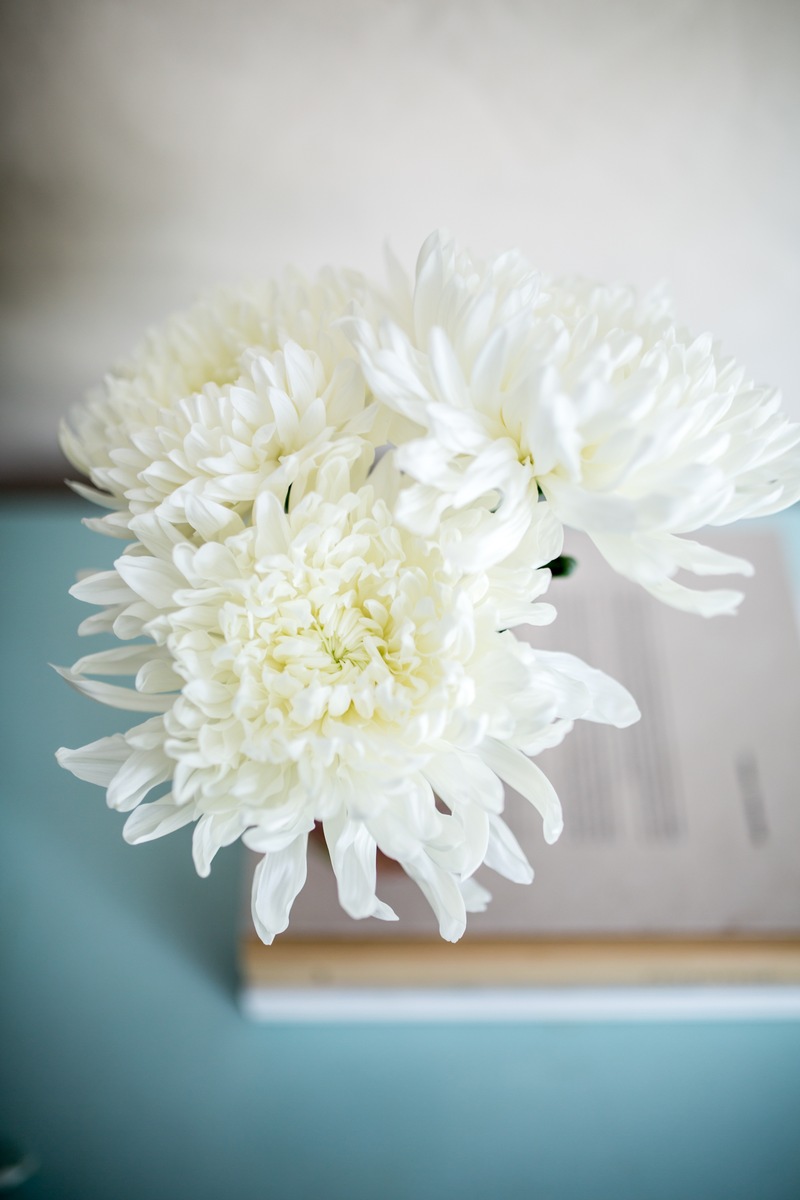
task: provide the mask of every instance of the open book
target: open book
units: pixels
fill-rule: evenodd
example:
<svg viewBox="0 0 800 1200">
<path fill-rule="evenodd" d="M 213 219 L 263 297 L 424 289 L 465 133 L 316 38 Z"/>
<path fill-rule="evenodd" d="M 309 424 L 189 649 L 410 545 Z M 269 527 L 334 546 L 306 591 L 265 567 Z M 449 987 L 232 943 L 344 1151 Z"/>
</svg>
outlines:
<svg viewBox="0 0 800 1200">
<path fill-rule="evenodd" d="M 476 877 L 494 896 L 486 912 L 470 915 L 466 936 L 455 946 L 440 941 L 433 915 L 418 889 L 397 869 L 379 873 L 378 895 L 398 912 L 399 922 L 353 921 L 340 910 L 324 844 L 309 847 L 308 880 L 293 909 L 290 929 L 267 948 L 251 932 L 243 935 L 240 957 L 249 1010 L 269 1016 L 271 996 L 336 989 L 451 990 L 486 990 L 574 986 L 800 984 L 800 755 L 800 647 L 792 595 L 777 535 L 760 530 L 705 538 L 755 563 L 756 575 L 745 583 L 746 597 L 736 617 L 703 618 L 669 609 L 611 572 L 588 542 L 575 540 L 569 548 L 580 564 L 570 579 L 554 579 L 549 595 L 559 612 L 555 626 L 520 631 L 538 646 L 556 643 L 620 679 L 635 695 L 643 715 L 640 723 L 624 731 L 580 722 L 562 745 L 536 758 L 559 791 L 566 827 L 556 846 L 545 845 L 538 816 L 526 801 L 508 790 L 505 817 L 534 866 L 536 877 L 529 888 L 510 883 L 483 867 Z"/>
</svg>

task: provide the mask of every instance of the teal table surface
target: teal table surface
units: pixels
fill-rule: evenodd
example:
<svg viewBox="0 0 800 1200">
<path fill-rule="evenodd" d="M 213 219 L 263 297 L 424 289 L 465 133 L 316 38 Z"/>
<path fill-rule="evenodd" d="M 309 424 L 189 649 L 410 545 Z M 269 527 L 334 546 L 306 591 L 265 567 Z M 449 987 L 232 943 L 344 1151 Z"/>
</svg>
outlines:
<svg viewBox="0 0 800 1200">
<path fill-rule="evenodd" d="M 247 1197 L 359 1199 L 450 1197 L 736 1200 L 800 1197 L 800 1022 L 256 1025 L 243 1020 L 235 1003 L 235 947 L 242 865 L 235 847 L 220 853 L 208 880 L 195 877 L 187 831 L 135 849 L 122 842 L 120 815 L 106 809 L 101 791 L 59 770 L 52 755 L 60 744 L 76 746 L 125 726 L 126 718 L 76 695 L 45 664 L 69 664 L 85 647 L 74 631 L 87 608 L 65 595 L 78 567 L 108 565 L 121 546 L 82 529 L 78 501 L 7 497 L 2 504 L 2 874 L 2 1089 L 0 1133 L 24 1145 L 39 1158 L 40 1169 L 16 1195 L 84 1200 Z M 782 521 L 798 551 L 800 520 L 790 513 Z"/>
</svg>

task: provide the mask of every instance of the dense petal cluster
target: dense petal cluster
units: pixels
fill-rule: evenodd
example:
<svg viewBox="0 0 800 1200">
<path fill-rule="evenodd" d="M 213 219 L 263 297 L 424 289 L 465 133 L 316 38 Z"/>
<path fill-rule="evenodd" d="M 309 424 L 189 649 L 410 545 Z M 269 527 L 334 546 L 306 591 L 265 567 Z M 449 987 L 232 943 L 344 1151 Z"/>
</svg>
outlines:
<svg viewBox="0 0 800 1200">
<path fill-rule="evenodd" d="M 482 265 L 437 233 L 421 249 L 407 329 L 385 319 L 378 331 L 366 320 L 357 329 L 365 374 L 376 397 L 417 424 L 420 434 L 401 448 L 399 464 L 417 483 L 403 494 L 400 516 L 420 532 L 433 528 L 445 511 L 464 508 L 489 492 L 498 497 L 496 516 L 485 524 L 485 539 L 506 553 L 543 494 L 563 525 L 586 531 L 613 567 L 671 605 L 709 614 L 733 610 L 742 594 L 728 590 L 696 591 L 674 581 L 679 568 L 698 574 L 751 573 L 748 564 L 678 536 L 704 526 L 773 513 L 800 497 L 800 427 L 786 421 L 776 391 L 755 386 L 706 334 L 696 339 L 675 325 L 663 295 L 638 299 L 632 288 L 542 277 L 514 253 Z"/>
<path fill-rule="evenodd" d="M 323 825 L 344 908 L 355 917 L 394 915 L 376 897 L 376 849 L 399 861 L 434 907 L 443 936 L 455 941 L 463 932 L 470 893 L 463 888 L 484 860 L 514 879 L 533 875 L 501 816 L 505 778 L 541 811 L 547 841 L 557 838 L 562 825 L 559 801 L 542 772 L 526 757 L 559 740 L 577 717 L 629 724 L 638 712 L 623 688 L 569 656 L 533 651 L 508 629 L 523 616 L 530 622 L 550 620 L 554 610 L 535 600 L 548 584 L 549 571 L 532 569 L 520 596 L 513 587 L 496 588 L 483 572 L 464 574 L 449 564 L 436 543 L 401 528 L 369 482 L 354 493 L 341 490 L 349 474 L 336 460 L 289 514 L 270 490 L 257 496 L 250 523 L 213 542 L 170 541 L 170 526 L 154 517 L 138 522 L 142 541 L 107 573 L 91 576 L 73 589 L 75 596 L 102 605 L 112 601 L 113 626 L 125 639 L 146 638 L 148 643 L 88 656 L 66 674 L 79 690 L 110 703 L 157 713 L 141 727 L 77 751 L 60 751 L 61 764 L 108 787 L 109 804 L 133 811 L 124 834 L 135 843 L 193 822 L 196 869 L 205 875 L 216 849 L 239 836 L 266 856 L 255 880 L 253 917 L 267 941 L 287 926 L 291 903 L 305 879 L 306 841 L 316 821 Z M 553 546 L 553 519 L 542 505 L 539 558 L 548 556 Z M 136 674 L 132 692 L 91 677 L 106 672 Z M 152 788 L 170 779 L 170 794 L 143 804 Z M 266 882 L 279 876 L 284 883 L 278 891 Z"/>
<path fill-rule="evenodd" d="M 68 458 L 100 490 L 89 497 L 113 509 L 98 525 L 101 531 L 128 537 L 130 516 L 153 510 L 171 522 L 192 525 L 185 506 L 207 499 L 245 513 L 264 484 L 284 492 L 299 477 L 312 472 L 320 453 L 332 442 L 358 433 L 379 446 L 387 434 L 376 405 L 369 401 L 355 351 L 337 324 L 357 305 L 361 312 L 372 313 L 375 301 L 367 283 L 358 274 L 326 271 L 311 283 L 293 272 L 280 283 L 211 292 L 186 313 L 174 315 L 161 330 L 152 330 L 135 355 L 107 377 L 103 386 L 61 426 L 61 445 Z M 350 436 L 348 450 L 353 459 L 363 448 Z"/>
<path fill-rule="evenodd" d="M 612 565 L 670 603 L 709 613 L 732 608 L 735 592 L 691 592 L 672 579 L 678 567 L 711 574 L 748 566 L 675 535 L 788 504 L 799 492 L 798 431 L 784 421 L 775 395 L 753 387 L 707 338 L 693 339 L 676 329 L 664 300 L 577 281 L 545 280 L 514 252 L 481 265 L 436 234 L 422 248 L 415 286 L 387 301 L 358 274 L 327 271 L 311 282 L 291 273 L 279 283 L 216 291 L 156 332 L 61 429 L 64 452 L 91 483 L 73 485 L 109 511 L 86 524 L 127 543 L 111 570 L 85 574 L 71 592 L 97 608 L 79 632 L 113 634 L 120 644 L 85 656 L 61 674 L 85 696 L 143 716 L 130 730 L 57 755 L 77 777 L 105 787 L 109 806 L 128 813 L 124 837 L 140 843 L 192 823 L 196 870 L 206 875 L 218 849 L 239 838 L 262 856 L 253 883 L 253 923 L 266 942 L 286 928 L 292 904 L 305 880 L 308 836 L 322 826 L 343 909 L 356 918 L 395 919 L 378 895 L 377 851 L 399 862 L 428 898 L 444 938 L 460 938 L 468 911 L 484 908 L 489 896 L 474 875 L 484 865 L 517 882 L 529 882 L 533 871 L 503 816 L 506 783 L 540 811 L 545 841 L 557 838 L 563 825 L 559 799 L 532 757 L 561 741 L 578 718 L 624 727 L 639 715 L 624 687 L 567 653 L 545 652 L 515 637 L 514 627 L 549 622 L 556 611 L 543 600 L 567 524 L 587 531 Z"/>
</svg>

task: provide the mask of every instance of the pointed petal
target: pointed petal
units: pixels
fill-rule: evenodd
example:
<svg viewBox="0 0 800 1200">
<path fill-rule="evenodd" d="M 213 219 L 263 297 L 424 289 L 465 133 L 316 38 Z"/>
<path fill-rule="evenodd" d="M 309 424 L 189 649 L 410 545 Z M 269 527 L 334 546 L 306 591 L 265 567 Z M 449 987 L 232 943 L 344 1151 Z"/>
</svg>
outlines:
<svg viewBox="0 0 800 1200">
<path fill-rule="evenodd" d="M 87 603 L 106 606 L 130 603 L 136 598 L 125 582 L 115 570 L 92 573 L 81 579 L 69 589 L 69 594 L 78 599 Z"/>
<path fill-rule="evenodd" d="M 179 806 L 166 799 L 140 805 L 130 814 L 123 829 L 123 836 L 128 843 L 133 845 L 156 839 L 180 828 L 195 819 L 194 805 Z"/>
<path fill-rule="evenodd" d="M 251 908 L 254 925 L 259 937 L 269 946 L 276 936 L 287 928 L 292 905 L 303 886 L 307 875 L 307 834 L 302 834 L 282 850 L 267 853 L 257 866 L 254 874 L 251 898 Z"/>
<path fill-rule="evenodd" d="M 491 738 L 487 738 L 481 744 L 478 752 L 487 764 L 510 786 L 533 804 L 542 817 L 544 837 L 548 843 L 556 842 L 563 829 L 563 819 L 560 802 L 553 786 L 538 766 L 519 751 Z"/>
<path fill-rule="evenodd" d="M 624 686 L 603 672 L 590 666 L 574 655 L 556 651 L 536 651 L 536 658 L 540 665 L 547 667 L 556 677 L 561 676 L 568 687 L 573 681 L 581 685 L 580 692 L 570 691 L 570 701 L 575 695 L 580 697 L 578 703 L 568 703 L 560 707 L 559 715 L 571 720 L 582 719 L 613 725 L 618 728 L 626 728 L 640 719 L 641 714 L 634 699 Z"/>
<path fill-rule="evenodd" d="M 359 919 L 379 915 L 384 919 L 397 920 L 396 914 L 386 905 L 381 904 L 376 895 L 376 843 L 362 822 L 349 820 L 342 812 L 324 821 L 324 831 L 337 881 L 339 901 L 342 907 L 352 918 Z"/>
<path fill-rule="evenodd" d="M 484 863 L 503 877 L 520 884 L 530 884 L 534 877 L 534 871 L 518 842 L 504 821 L 497 816 L 491 814 L 489 843 Z"/>
<path fill-rule="evenodd" d="M 446 941 L 457 942 L 463 934 L 466 926 L 466 910 L 465 903 L 457 882 L 451 874 L 435 865 L 426 854 L 421 854 L 412 861 L 403 861 L 402 865 L 410 877 L 416 882 L 431 906 L 438 920 L 440 934 Z"/>
<path fill-rule="evenodd" d="M 146 663 L 162 655 L 159 649 L 151 643 L 147 645 L 138 645 L 119 647 L 84 656 L 73 665 L 72 670 L 76 675 L 135 675 Z"/>
<path fill-rule="evenodd" d="M 60 748 L 56 753 L 56 758 L 60 766 L 68 770 L 80 780 L 107 787 L 131 752 L 122 734 L 114 734 L 76 749 Z"/>
<path fill-rule="evenodd" d="M 112 707 L 129 711 L 159 713 L 168 712 L 175 700 L 175 695 L 144 695 L 126 688 L 108 684 L 99 681 L 83 679 L 68 669 L 54 666 L 55 671 L 78 691 L 89 698 Z"/>
<path fill-rule="evenodd" d="M 122 811 L 128 811 L 136 807 L 148 794 L 153 788 L 169 779 L 174 765 L 166 756 L 159 746 L 155 749 L 139 749 L 129 750 L 129 756 L 109 783 L 107 791 L 107 802 L 110 807 Z"/>
<path fill-rule="evenodd" d="M 120 576 L 134 593 L 156 608 L 163 609 L 175 607 L 174 595 L 176 591 L 186 586 L 186 580 L 173 564 L 148 556 L 138 556 L 126 555 L 117 560 L 115 566 Z"/>
<path fill-rule="evenodd" d="M 233 812 L 205 814 L 196 824 L 193 833 L 192 849 L 195 868 L 199 876 L 206 877 L 210 874 L 211 862 L 220 848 L 230 844 L 240 836 L 246 820 L 241 812 Z"/>
<path fill-rule="evenodd" d="M 452 810 L 455 805 L 465 802 L 477 805 L 490 812 L 501 812 L 504 804 L 504 790 L 501 780 L 477 754 L 441 752 L 429 760 L 423 770 L 424 775 L 434 790 Z"/>
<path fill-rule="evenodd" d="M 66 484 L 77 494 L 97 505 L 112 510 L 122 510 L 126 508 L 125 500 L 98 490 L 78 481 L 66 480 Z"/>
</svg>

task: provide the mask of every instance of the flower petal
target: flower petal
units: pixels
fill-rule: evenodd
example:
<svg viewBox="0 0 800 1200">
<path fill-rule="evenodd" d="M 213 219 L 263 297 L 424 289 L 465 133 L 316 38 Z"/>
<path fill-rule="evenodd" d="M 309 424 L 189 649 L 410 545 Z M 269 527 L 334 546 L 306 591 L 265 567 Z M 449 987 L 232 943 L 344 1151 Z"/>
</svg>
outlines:
<svg viewBox="0 0 800 1200">
<path fill-rule="evenodd" d="M 276 936 L 288 927 L 290 911 L 296 897 L 305 883 L 307 874 L 307 834 L 302 834 L 283 849 L 267 853 L 257 865 L 253 879 L 251 901 L 252 918 L 258 935 L 265 944 L 270 945 Z"/>
<path fill-rule="evenodd" d="M 135 808 L 148 794 L 153 788 L 169 779 L 174 766 L 164 753 L 161 747 L 153 749 L 144 749 L 130 750 L 127 758 L 108 785 L 107 794 L 107 802 L 110 807 L 123 811 Z"/>
<path fill-rule="evenodd" d="M 375 916 L 385 920 L 396 920 L 397 916 L 391 908 L 378 900 L 376 894 L 376 843 L 362 822 L 350 820 L 341 812 L 324 821 L 324 830 L 334 872 L 336 876 L 339 900 L 342 907 L 351 917 L 358 919 Z"/>
<path fill-rule="evenodd" d="M 134 845 L 153 840 L 171 833 L 194 820 L 196 814 L 192 805 L 178 806 L 168 798 L 164 799 L 141 805 L 130 814 L 123 828 L 123 836 L 128 843 Z"/>
<path fill-rule="evenodd" d="M 193 832 L 192 849 L 195 868 L 199 876 L 206 877 L 210 874 L 211 862 L 220 848 L 230 844 L 240 836 L 246 822 L 246 815 L 240 811 L 206 814 L 196 824 Z"/>
<path fill-rule="evenodd" d="M 73 750 L 62 747 L 56 753 L 56 758 L 59 764 L 83 781 L 107 787 L 131 752 L 122 734 L 114 734 Z"/>
<path fill-rule="evenodd" d="M 438 867 L 424 852 L 412 860 L 403 861 L 402 865 L 407 873 L 420 888 L 431 906 L 438 920 L 440 934 L 446 941 L 455 942 L 460 939 L 466 929 L 466 911 L 465 902 L 457 882 L 450 873 Z"/>
<path fill-rule="evenodd" d="M 488 737 L 481 743 L 478 752 L 488 766 L 516 791 L 531 802 L 542 816 L 544 837 L 548 843 L 556 842 L 563 829 L 563 819 L 560 802 L 552 785 L 540 768 L 519 751 Z"/>
<path fill-rule="evenodd" d="M 534 877 L 534 872 L 517 840 L 503 820 L 494 814 L 490 815 L 490 833 L 485 861 L 486 865 L 504 877 L 516 883 L 523 884 L 530 884 Z"/>
<path fill-rule="evenodd" d="M 54 666 L 54 670 L 74 688 L 86 696 L 112 707 L 130 711 L 162 713 L 170 709 L 176 698 L 172 695 L 164 696 L 160 695 L 148 696 L 129 689 L 93 680 L 83 679 L 67 668 Z"/>
</svg>

